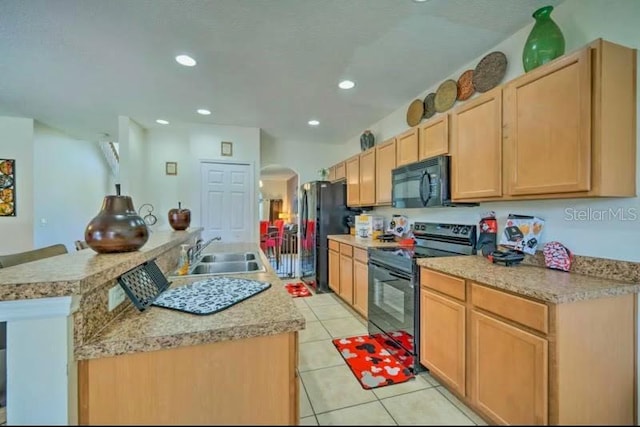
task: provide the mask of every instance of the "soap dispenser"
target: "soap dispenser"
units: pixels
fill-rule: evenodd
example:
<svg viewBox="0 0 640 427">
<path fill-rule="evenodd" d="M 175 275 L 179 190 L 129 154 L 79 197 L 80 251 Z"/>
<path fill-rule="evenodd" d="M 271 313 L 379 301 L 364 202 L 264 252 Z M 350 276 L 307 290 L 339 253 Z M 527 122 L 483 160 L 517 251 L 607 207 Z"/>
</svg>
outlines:
<svg viewBox="0 0 640 427">
<path fill-rule="evenodd" d="M 189 245 L 185 244 L 181 244 L 181 250 L 179 264 L 178 274 L 180 275 L 184 275 L 188 274 L 189 267 L 188 250 Z"/>
</svg>

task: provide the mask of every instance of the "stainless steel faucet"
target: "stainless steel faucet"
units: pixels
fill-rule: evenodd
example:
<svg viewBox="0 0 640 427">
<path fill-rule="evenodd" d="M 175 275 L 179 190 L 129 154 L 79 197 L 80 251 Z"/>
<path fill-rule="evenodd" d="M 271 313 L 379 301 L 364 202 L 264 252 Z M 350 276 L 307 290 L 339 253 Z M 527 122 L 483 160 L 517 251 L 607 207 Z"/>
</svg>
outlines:
<svg viewBox="0 0 640 427">
<path fill-rule="evenodd" d="M 210 244 L 214 241 L 218 241 L 222 240 L 221 236 L 216 236 L 205 242 L 200 238 L 196 241 L 194 245 L 187 250 L 187 255 L 189 260 L 189 264 L 192 265 L 200 256 L 202 251 Z"/>
</svg>

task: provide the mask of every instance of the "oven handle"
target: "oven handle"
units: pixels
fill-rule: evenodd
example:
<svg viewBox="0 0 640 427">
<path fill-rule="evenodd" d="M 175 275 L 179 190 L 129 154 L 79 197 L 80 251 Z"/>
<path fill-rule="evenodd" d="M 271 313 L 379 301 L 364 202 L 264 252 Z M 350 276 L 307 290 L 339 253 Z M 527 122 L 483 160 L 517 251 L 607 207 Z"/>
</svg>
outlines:
<svg viewBox="0 0 640 427">
<path fill-rule="evenodd" d="M 410 282 L 410 286 L 412 289 L 414 285 L 412 277 L 410 274 L 404 275 L 395 272 L 381 266 L 377 264 L 369 262 L 369 264 L 372 268 L 380 270 L 389 275 L 398 279 L 404 280 Z M 377 279 L 381 282 L 389 282 L 387 281 L 381 280 Z"/>
</svg>

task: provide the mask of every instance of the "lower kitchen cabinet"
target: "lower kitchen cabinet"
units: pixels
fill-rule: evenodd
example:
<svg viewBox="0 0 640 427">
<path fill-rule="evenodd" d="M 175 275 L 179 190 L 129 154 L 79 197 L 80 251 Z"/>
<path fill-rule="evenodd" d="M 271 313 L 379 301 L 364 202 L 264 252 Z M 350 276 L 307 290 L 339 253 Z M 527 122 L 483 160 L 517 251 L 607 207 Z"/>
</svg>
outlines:
<svg viewBox="0 0 640 427">
<path fill-rule="evenodd" d="M 547 340 L 539 337 L 474 310 L 471 310 L 471 361 L 470 366 L 472 389 L 471 394 L 474 404 L 501 424 L 516 425 L 546 425 L 548 420 L 548 353 Z"/>
<path fill-rule="evenodd" d="M 537 300 L 422 267 L 420 273 L 421 296 L 420 319 L 420 362 L 448 389 L 492 424 L 541 425 L 633 425 L 636 421 L 636 353 L 637 321 L 636 294 L 629 294 L 556 304 Z"/>
<path fill-rule="evenodd" d="M 422 314 L 420 320 L 420 362 L 441 379 L 449 384 L 460 395 L 465 395 L 465 359 L 466 355 L 465 330 L 465 305 L 450 298 L 445 297 L 423 288 L 420 291 L 421 297 L 420 306 Z"/>
<path fill-rule="evenodd" d="M 338 295 L 340 291 L 340 256 L 339 252 L 335 250 L 329 249 L 328 252 L 328 268 L 329 272 L 328 277 L 328 287 L 332 290 Z"/>
<path fill-rule="evenodd" d="M 340 297 L 344 300 L 349 304 L 353 305 L 353 261 L 350 256 L 346 255 L 341 252 L 340 257 L 340 288 L 339 293 Z"/>
<path fill-rule="evenodd" d="M 362 316 L 366 319 L 368 315 L 368 255 L 367 250 L 329 239 L 329 286 L 341 299 L 347 303 Z"/>
<path fill-rule="evenodd" d="M 354 248 L 353 267 L 353 308 L 357 311 L 366 319 L 368 318 L 368 263 L 367 265 L 368 256 L 366 250 L 358 248 Z"/>
</svg>

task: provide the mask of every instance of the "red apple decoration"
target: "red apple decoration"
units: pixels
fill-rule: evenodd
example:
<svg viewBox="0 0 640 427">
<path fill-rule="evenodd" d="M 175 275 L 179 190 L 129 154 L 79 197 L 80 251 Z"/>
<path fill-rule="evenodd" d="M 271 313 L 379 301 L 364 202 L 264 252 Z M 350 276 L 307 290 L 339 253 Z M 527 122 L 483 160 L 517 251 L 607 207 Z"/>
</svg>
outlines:
<svg viewBox="0 0 640 427">
<path fill-rule="evenodd" d="M 189 227 L 191 218 L 191 213 L 189 209 L 181 209 L 181 202 L 178 202 L 178 209 L 174 208 L 169 210 L 168 215 L 169 224 L 174 230 L 179 231 L 185 230 Z"/>
</svg>

